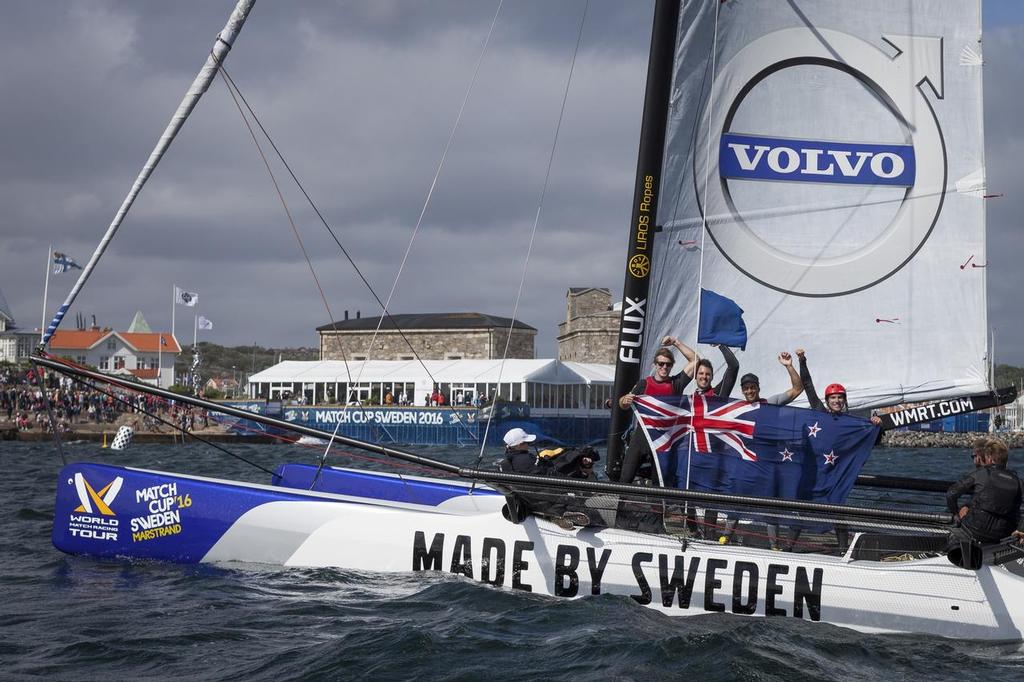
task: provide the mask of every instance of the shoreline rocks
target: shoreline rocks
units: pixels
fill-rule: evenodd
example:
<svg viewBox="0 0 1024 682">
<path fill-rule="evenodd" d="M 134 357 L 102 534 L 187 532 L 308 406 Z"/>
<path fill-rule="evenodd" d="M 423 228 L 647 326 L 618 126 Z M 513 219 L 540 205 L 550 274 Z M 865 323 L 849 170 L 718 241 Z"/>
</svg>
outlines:
<svg viewBox="0 0 1024 682">
<path fill-rule="evenodd" d="M 1024 448 L 1024 432 L 1002 432 L 994 434 L 975 432 L 956 433 L 915 431 L 888 431 L 883 436 L 881 443 L 882 447 L 915 448 L 953 448 L 970 449 L 977 438 L 991 436 L 998 438 L 1007 444 L 1008 448 Z"/>
</svg>

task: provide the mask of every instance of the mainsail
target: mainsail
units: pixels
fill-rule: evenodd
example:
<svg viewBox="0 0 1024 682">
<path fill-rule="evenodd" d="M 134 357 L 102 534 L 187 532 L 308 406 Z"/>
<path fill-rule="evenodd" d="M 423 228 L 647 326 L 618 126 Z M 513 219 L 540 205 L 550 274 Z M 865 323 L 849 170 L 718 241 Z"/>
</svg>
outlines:
<svg viewBox="0 0 1024 682">
<path fill-rule="evenodd" d="M 656 231 L 651 255 L 651 281 L 641 368 L 664 334 L 695 342 L 701 287 L 731 299 L 743 308 L 749 339 L 746 351 L 737 353 L 743 370 L 760 374 L 763 395 L 787 388 L 789 380 L 775 358 L 780 351 L 804 347 L 819 390 L 831 381 L 845 384 L 854 407 L 879 406 L 987 390 L 982 87 L 979 2 L 960 0 L 838 3 L 826 0 L 683 3 L 679 26 Z M 699 352 L 717 361 L 717 352 L 705 346 Z"/>
</svg>

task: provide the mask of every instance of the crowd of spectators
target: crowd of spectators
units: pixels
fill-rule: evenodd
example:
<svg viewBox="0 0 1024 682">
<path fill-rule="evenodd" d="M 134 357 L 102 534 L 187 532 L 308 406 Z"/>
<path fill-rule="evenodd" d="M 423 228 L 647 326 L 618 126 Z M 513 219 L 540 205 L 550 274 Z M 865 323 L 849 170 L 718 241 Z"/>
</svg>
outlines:
<svg viewBox="0 0 1024 682">
<path fill-rule="evenodd" d="M 192 431 L 198 422 L 204 427 L 209 426 L 206 412 L 149 395 L 107 387 L 104 392 L 83 387 L 70 379 L 52 372 L 47 372 L 42 386 L 37 379 L 36 369 L 0 368 L 0 421 L 14 422 L 19 430 L 52 430 L 44 396 L 48 398 L 58 430 L 62 432 L 75 431 L 76 425 L 93 424 L 115 424 L 125 413 L 137 416 L 131 423 L 136 430 L 157 431 L 161 428 L 160 418 L 175 425 L 180 429 Z"/>
</svg>

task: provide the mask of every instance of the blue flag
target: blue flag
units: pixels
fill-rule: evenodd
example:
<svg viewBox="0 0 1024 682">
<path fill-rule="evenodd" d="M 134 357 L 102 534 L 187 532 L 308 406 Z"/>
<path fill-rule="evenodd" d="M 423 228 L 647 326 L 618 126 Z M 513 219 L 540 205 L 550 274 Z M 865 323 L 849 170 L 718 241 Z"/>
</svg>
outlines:
<svg viewBox="0 0 1024 682">
<path fill-rule="evenodd" d="M 698 328 L 698 343 L 719 344 L 734 347 L 744 350 L 747 342 L 747 331 L 742 315 L 744 311 L 733 300 L 709 290 L 701 289 L 700 298 L 700 316 Z"/>
<path fill-rule="evenodd" d="M 644 395 L 636 397 L 635 405 L 639 423 L 647 431 L 667 486 L 685 487 L 689 467 L 689 489 L 696 490 L 843 504 L 876 440 L 878 428 L 865 419 L 848 415 L 837 415 L 805 409 L 702 396 L 665 396 L 658 398 Z"/>
</svg>

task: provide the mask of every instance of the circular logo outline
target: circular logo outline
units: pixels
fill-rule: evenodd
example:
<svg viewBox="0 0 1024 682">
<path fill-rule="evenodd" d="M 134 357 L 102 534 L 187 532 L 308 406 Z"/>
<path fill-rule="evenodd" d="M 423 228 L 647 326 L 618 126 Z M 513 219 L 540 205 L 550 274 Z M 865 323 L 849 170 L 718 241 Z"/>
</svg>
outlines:
<svg viewBox="0 0 1024 682">
<path fill-rule="evenodd" d="M 807 297 L 832 297 L 846 295 L 872 287 L 894 275 L 914 258 L 930 237 L 944 204 L 948 165 L 945 143 L 934 109 L 920 89 L 928 74 L 912 80 L 919 85 L 912 88 L 884 88 L 881 80 L 904 84 L 913 70 L 941 64 L 941 39 L 882 36 L 895 47 L 895 40 L 934 41 L 921 47 L 927 58 L 916 61 L 904 57 L 902 50 L 892 59 L 871 44 L 850 35 L 823 28 L 816 35 L 804 27 L 776 31 L 750 43 L 736 54 L 718 75 L 714 99 L 731 103 L 716 110 L 714 120 L 708 106 L 702 115 L 703 124 L 715 132 L 712 141 L 728 131 L 743 100 L 758 83 L 774 73 L 796 65 L 816 64 L 846 72 L 865 85 L 894 115 L 914 147 L 919 163 L 914 185 L 907 189 L 893 220 L 879 238 L 851 254 L 825 260 L 799 258 L 774 249 L 751 231 L 733 202 L 727 179 L 720 177 L 717 149 L 710 170 L 718 179 L 708 185 L 706 198 L 697 179 L 702 176 L 697 166 L 707 155 L 708 138 L 699 139 L 693 156 L 695 197 L 701 210 L 716 201 L 727 209 L 733 223 L 732 233 L 718 232 L 709 219 L 706 231 L 724 257 L 743 274 L 765 286 L 784 293 Z M 779 264 L 791 273 L 794 267 L 803 269 L 798 279 L 785 285 L 771 280 L 772 266 Z M 886 252 L 884 247 L 909 231 L 912 247 L 904 257 L 902 249 Z M 927 221 L 910 214 L 906 207 L 911 200 L 923 202 L 925 206 L 918 204 L 916 214 L 925 214 Z M 926 106 L 916 120 L 904 112 L 911 112 L 919 100 Z M 880 74 L 880 78 L 869 77 L 868 71 Z M 850 59 L 838 61 L 839 54 Z"/>
<path fill-rule="evenodd" d="M 651 265 L 649 257 L 644 254 L 636 254 L 631 257 L 628 263 L 628 269 L 631 275 L 636 278 L 642 278 L 648 276 L 650 272 L 650 265 Z"/>
</svg>

